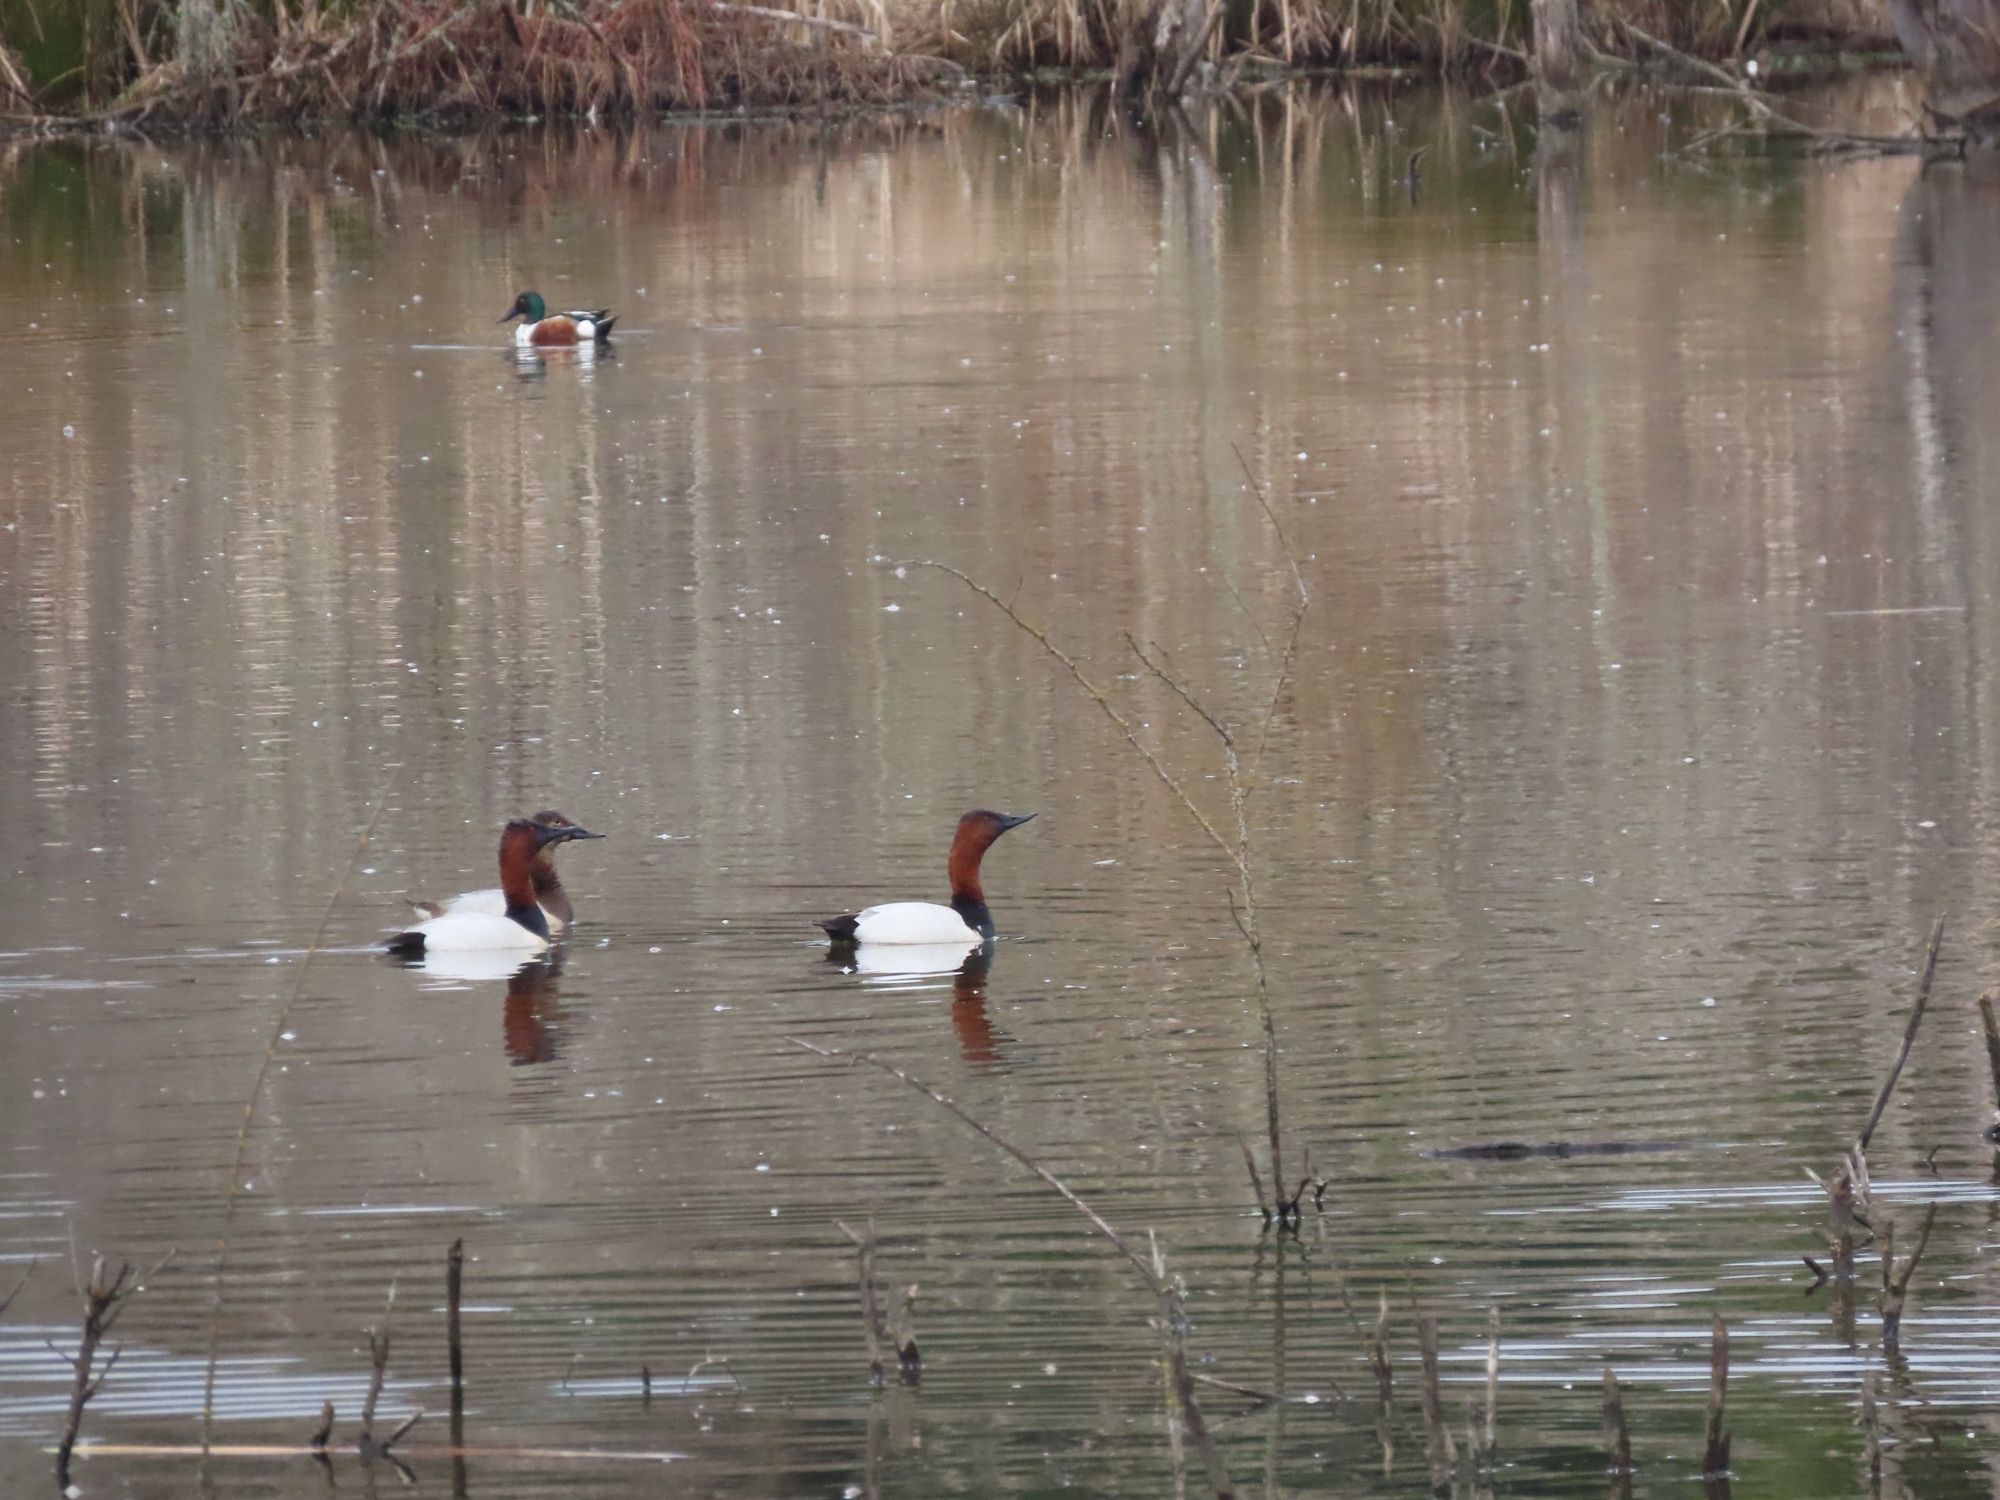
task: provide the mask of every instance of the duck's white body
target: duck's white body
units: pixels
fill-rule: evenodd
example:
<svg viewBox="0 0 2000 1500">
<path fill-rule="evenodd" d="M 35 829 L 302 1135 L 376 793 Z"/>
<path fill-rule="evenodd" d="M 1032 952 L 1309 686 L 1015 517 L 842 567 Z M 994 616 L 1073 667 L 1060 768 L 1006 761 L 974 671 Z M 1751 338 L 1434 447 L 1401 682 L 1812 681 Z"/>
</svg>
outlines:
<svg viewBox="0 0 2000 1500">
<path fill-rule="evenodd" d="M 871 906 L 857 915 L 853 941 L 857 946 L 954 945 L 969 947 L 984 943 L 984 936 L 950 906 L 924 902 L 897 902 Z"/>
<path fill-rule="evenodd" d="M 423 955 L 451 952 L 511 952 L 528 955 L 547 951 L 550 940 L 529 931 L 526 927 L 503 915 L 480 911 L 449 911 L 409 929 L 409 933 L 423 936 Z"/>
<path fill-rule="evenodd" d="M 439 919 L 459 914 L 496 916 L 504 918 L 507 904 L 504 894 L 498 887 L 462 893 L 441 902 L 416 904 L 417 912 Z M 544 906 L 542 910 L 552 935 L 562 932 L 568 926 L 562 918 Z"/>
</svg>

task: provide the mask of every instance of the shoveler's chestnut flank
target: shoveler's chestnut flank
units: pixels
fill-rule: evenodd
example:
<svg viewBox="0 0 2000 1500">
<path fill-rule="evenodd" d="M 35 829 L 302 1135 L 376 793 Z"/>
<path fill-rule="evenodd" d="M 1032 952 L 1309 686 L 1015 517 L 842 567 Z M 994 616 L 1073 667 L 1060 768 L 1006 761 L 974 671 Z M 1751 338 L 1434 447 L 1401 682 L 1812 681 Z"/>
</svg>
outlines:
<svg viewBox="0 0 2000 1500">
<path fill-rule="evenodd" d="M 820 924 L 834 943 L 860 945 L 978 945 L 993 937 L 996 930 L 984 896 L 980 875 L 983 855 L 1000 836 L 1036 815 L 1004 815 L 984 809 L 967 812 L 959 821 L 948 858 L 951 904 L 900 902 L 873 906 L 859 913 L 826 920 Z"/>
<path fill-rule="evenodd" d="M 548 949 L 551 935 L 547 918 L 537 901 L 533 875 L 534 862 L 546 847 L 575 838 L 593 836 L 573 824 L 557 826 L 519 818 L 506 824 L 499 847 L 500 887 L 505 905 L 501 915 L 477 911 L 450 912 L 418 925 L 389 941 L 389 952 L 408 958 L 446 952 L 505 951 L 531 955 Z"/>
<path fill-rule="evenodd" d="M 559 842 L 544 845 L 536 854 L 529 870 L 536 900 L 548 924 L 552 937 L 560 934 L 575 922 L 573 909 L 553 862 Z M 507 904 L 503 891 L 496 887 L 465 892 L 443 901 L 412 898 L 412 905 L 421 917 L 436 918 L 456 912 L 475 912 L 504 917 Z M 530 822 L 565 831 L 570 839 L 598 839 L 604 837 L 581 827 L 558 811 L 546 810 L 533 815 Z"/>
<path fill-rule="evenodd" d="M 574 345 L 583 342 L 607 342 L 616 319 L 608 309 L 570 311 L 565 313 L 549 314 L 541 294 L 533 291 L 522 291 L 508 312 L 498 321 L 503 324 L 518 318 L 523 320 L 514 330 L 517 345 L 548 346 Z"/>
</svg>

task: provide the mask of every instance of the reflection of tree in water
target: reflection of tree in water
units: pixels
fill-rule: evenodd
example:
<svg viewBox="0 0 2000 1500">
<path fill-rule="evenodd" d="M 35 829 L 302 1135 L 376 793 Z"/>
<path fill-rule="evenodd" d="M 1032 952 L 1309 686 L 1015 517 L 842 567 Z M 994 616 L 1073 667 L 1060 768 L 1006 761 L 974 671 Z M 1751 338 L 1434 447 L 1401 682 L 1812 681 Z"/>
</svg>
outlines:
<svg viewBox="0 0 2000 1500">
<path fill-rule="evenodd" d="M 527 964 L 509 979 L 503 1018 L 503 1036 L 506 1050 L 513 1065 L 543 1064 L 556 1060 L 565 1015 L 556 981 L 562 968 L 558 958 Z"/>
</svg>

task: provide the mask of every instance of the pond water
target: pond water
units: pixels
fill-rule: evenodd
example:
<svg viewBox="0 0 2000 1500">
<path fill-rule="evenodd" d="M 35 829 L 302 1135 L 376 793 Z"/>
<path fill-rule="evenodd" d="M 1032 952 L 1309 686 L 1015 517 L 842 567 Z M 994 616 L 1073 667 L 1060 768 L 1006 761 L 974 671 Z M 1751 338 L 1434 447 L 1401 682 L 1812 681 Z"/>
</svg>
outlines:
<svg viewBox="0 0 2000 1500">
<path fill-rule="evenodd" d="M 477 1496 L 1163 1494 L 1174 1486 L 1149 1291 L 1064 1200 L 920 1093 L 793 1045 L 872 1051 L 962 1104 L 1186 1277 L 1194 1370 L 1294 1402 L 1199 1389 L 1224 1462 L 1244 1493 L 1414 1495 L 1427 1490 L 1413 1307 L 1437 1316 L 1451 1422 L 1484 1400 L 1489 1307 L 1501 1320 L 1497 1458 L 1477 1485 L 1523 1496 L 1601 1491 L 1600 1372 L 1625 1381 L 1642 1493 L 1681 1494 L 1699 1476 L 1711 1316 L 1732 1328 L 1734 1469 L 1751 1492 L 1807 1496 L 1865 1487 L 1862 1375 L 1879 1369 L 1890 1490 L 1985 1496 L 2000 1455 L 2000 1301 L 1989 1081 L 1973 998 L 2000 978 L 1991 811 L 2000 799 L 2000 532 L 1988 376 L 2000 351 L 2000 183 L 1962 165 L 1672 154 L 1704 121 L 1651 93 L 1608 102 L 1575 148 L 1544 146 L 1500 102 L 1293 87 L 1151 132 L 1083 94 L 908 119 L 422 141 L 16 142 L 0 147 L 0 317 L 11 330 L 0 491 L 0 749 L 11 898 L 0 912 L 0 1295 L 34 1268 L 0 1325 L 0 1488 L 48 1486 L 77 1322 L 71 1247 L 159 1268 L 116 1328 L 124 1355 L 85 1417 L 84 1495 L 317 1494 L 306 1456 L 127 1452 L 199 1442 L 211 1350 L 216 1445 L 299 1445 L 333 1399 L 338 1486 L 399 1492 L 402 1477 L 351 1452 L 373 1326 L 397 1289 L 383 1425 L 424 1408 L 406 1457 L 422 1488 Z M 1330 1182 L 1295 1235 L 1260 1228 L 1238 1138 L 1265 1152 L 1262 1033 L 1224 859 L 1061 663 L 955 578 L 902 560 L 959 567 L 1050 633 L 1219 828 L 1233 829 L 1218 742 L 1136 658 L 1128 634 L 1239 734 L 1277 1034 L 1287 1173 Z M 370 950 L 426 894 L 490 885 L 499 823 L 550 805 L 609 836 L 560 856 L 581 924 L 556 965 L 508 978 L 405 969 Z M 1933 914 L 1951 911 L 1932 1009 L 1871 1150 L 1881 1216 L 1938 1211 L 1895 1366 L 1878 1349 L 1871 1253 L 1849 1316 L 1800 1261 L 1826 1257 L 1820 1189 L 1895 1055 Z M 986 861 L 1000 939 L 986 975 L 871 975 L 828 960 L 814 920 L 892 897 L 941 899 L 950 826 L 968 806 L 1040 813 Z M 872 1217 L 886 1302 L 915 1284 L 921 1386 L 872 1390 L 849 1240 Z M 494 320 L 522 286 L 620 314 L 613 348 L 518 358 Z M 467 1457 L 445 1455 L 444 1255 L 466 1243 Z M 1395 1387 L 1387 1464 L 1364 1337 L 1386 1292 Z M 1277 688 L 1295 596 L 1288 546 L 1312 601 Z M 1455 1155 L 1498 1141 L 1643 1149 Z"/>
</svg>

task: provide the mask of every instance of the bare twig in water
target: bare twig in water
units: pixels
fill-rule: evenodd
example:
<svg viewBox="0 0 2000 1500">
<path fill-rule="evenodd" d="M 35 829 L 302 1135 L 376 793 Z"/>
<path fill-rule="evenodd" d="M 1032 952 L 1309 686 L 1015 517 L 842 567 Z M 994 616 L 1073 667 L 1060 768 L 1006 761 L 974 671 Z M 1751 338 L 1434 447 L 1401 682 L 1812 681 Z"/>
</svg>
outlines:
<svg viewBox="0 0 2000 1500">
<path fill-rule="evenodd" d="M 1898 1056 L 1879 1092 L 1866 1122 L 1857 1140 L 1858 1149 L 1865 1152 L 1909 1056 L 1930 996 L 1945 919 L 1941 913 L 1934 922 L 1916 998 L 1907 1024 Z"/>
<path fill-rule="evenodd" d="M 32 1259 L 24 1272 L 4 1299 L 0 1299 L 0 1315 L 4 1315 L 18 1297 L 39 1264 L 39 1258 Z"/>
<path fill-rule="evenodd" d="M 1485 1411 L 1483 1434 L 1483 1459 L 1490 1466 L 1497 1456 L 1497 1434 L 1496 1423 L 1500 1352 L 1500 1315 L 1498 1306 L 1489 1307 L 1489 1335 Z"/>
<path fill-rule="evenodd" d="M 1167 1275 L 1163 1256 L 1155 1240 L 1149 1256 L 1141 1256 L 1129 1241 L 1061 1179 L 953 1101 L 900 1068 L 874 1055 L 825 1047 L 798 1037 L 789 1037 L 789 1043 L 821 1057 L 871 1066 L 928 1098 L 1041 1179 L 1083 1215 L 1130 1264 L 1159 1301 L 1162 1336 L 1166 1342 L 1169 1378 L 1180 1419 L 1201 1455 L 1218 1500 L 1233 1500 L 1233 1493 L 1194 1396 L 1193 1381 L 1187 1369 L 1184 1348 L 1185 1317 L 1184 1292 L 1176 1278 Z"/>
<path fill-rule="evenodd" d="M 1989 1139 L 2000 1138 L 2000 1023 L 1996 1023 L 1994 1006 L 1991 997 L 1982 996 L 1978 1002 L 1981 1018 L 1995 1102 L 1994 1112 L 1989 1121 L 1987 1132 Z M 0 1310 L 4 1310 L 4 1304 L 0 1304 Z"/>
<path fill-rule="evenodd" d="M 115 1273 L 104 1256 L 95 1257 L 89 1281 L 78 1288 L 83 1310 L 83 1323 L 76 1354 L 65 1354 L 51 1342 L 47 1346 L 71 1365 L 74 1375 L 64 1430 L 57 1451 L 56 1471 L 60 1490 L 70 1489 L 70 1464 L 85 1407 L 98 1394 L 123 1351 L 115 1348 L 101 1370 L 92 1375 L 98 1350 L 129 1301 L 175 1254 L 171 1249 L 148 1275 L 135 1279 L 130 1262 L 121 1262 Z"/>
<path fill-rule="evenodd" d="M 317 1424 L 309 1439 L 309 1446 L 317 1454 L 324 1455 L 329 1443 L 336 1416 L 335 1404 L 329 1400 L 323 1403 Z"/>
<path fill-rule="evenodd" d="M 874 1384 L 881 1385 L 885 1379 L 886 1367 L 883 1348 L 890 1340 L 881 1312 L 875 1276 L 876 1233 L 871 1217 L 864 1233 L 859 1233 L 842 1221 L 833 1221 L 854 1245 L 857 1253 L 857 1277 L 871 1379 Z"/>
<path fill-rule="evenodd" d="M 1875 1370 L 1871 1367 L 1864 1369 L 1862 1377 L 1859 1419 L 1863 1431 L 1871 1493 L 1879 1494 L 1882 1476 L 1882 1455 L 1880 1422 L 1877 1399 Z"/>
<path fill-rule="evenodd" d="M 1619 1385 L 1612 1369 L 1606 1365 L 1603 1376 L 1603 1430 L 1609 1469 L 1615 1474 L 1629 1476 L 1632 1467 L 1629 1433 Z"/>
<path fill-rule="evenodd" d="M 1828 1241 L 1833 1257 L 1831 1279 L 1844 1286 L 1854 1282 L 1855 1226 L 1868 1227 L 1870 1208 L 1870 1177 L 1866 1153 L 1911 1052 L 1930 997 L 1946 917 L 1942 913 L 1934 920 L 1917 992 L 1896 1059 L 1877 1094 L 1869 1114 L 1853 1146 L 1828 1181 L 1808 1168 L 1807 1173 L 1828 1194 L 1830 1217 Z"/>
<path fill-rule="evenodd" d="M 1882 1325 L 1882 1342 L 1885 1353 L 1893 1357 L 1900 1351 L 1900 1327 L 1910 1284 L 1927 1247 L 1939 1207 L 1934 1203 L 1928 1208 L 1914 1251 L 1898 1273 L 1894 1263 L 1894 1223 L 1885 1219 L 1878 1232 L 1881 1261 L 1882 1288 L 1878 1304 Z"/>
<path fill-rule="evenodd" d="M 463 1408 L 463 1356 L 461 1330 L 461 1308 L 464 1254 L 463 1239 L 453 1240 L 447 1255 L 446 1295 L 448 1358 L 451 1387 L 450 1409 L 454 1443 L 462 1442 Z"/>
<path fill-rule="evenodd" d="M 1043 1180 L 1089 1220 L 1156 1291 L 1151 1261 L 1141 1256 L 1125 1238 L 1058 1177 L 974 1117 L 960 1105 L 898 1067 L 874 1055 L 825 1047 L 796 1036 L 786 1038 L 791 1044 L 822 1057 L 869 1065 L 923 1094 Z"/>
<path fill-rule="evenodd" d="M 1246 1138 L 1238 1131 L 1237 1137 L 1247 1171 L 1264 1221 L 1268 1224 L 1274 1217 L 1262 1176 L 1258 1169 Z"/>
<path fill-rule="evenodd" d="M 386 1379 L 391 1346 L 391 1323 L 397 1288 L 393 1280 L 387 1296 L 382 1327 L 366 1329 L 371 1354 L 371 1375 L 364 1399 L 357 1439 L 357 1451 L 366 1459 L 389 1457 L 395 1444 L 423 1418 L 421 1408 L 394 1430 L 389 1437 L 379 1442 L 374 1437 L 374 1422 L 376 1410 Z"/>
<path fill-rule="evenodd" d="M 1730 1435 L 1725 1428 L 1726 1396 L 1729 1368 L 1729 1341 L 1726 1327 L 1720 1316 L 1715 1315 L 1712 1324 L 1711 1361 L 1711 1385 L 1704 1450 L 1703 1476 L 1709 1478 L 1726 1474 L 1729 1470 L 1730 1452 Z"/>
<path fill-rule="evenodd" d="M 1234 840 L 1220 831 L 1181 781 L 1140 737 L 1136 726 L 1084 672 L 1079 662 L 992 590 L 956 567 L 932 559 L 895 564 L 899 567 L 919 566 L 945 573 L 990 602 L 1066 670 L 1145 761 L 1234 870 L 1237 888 L 1230 893 L 1232 912 L 1251 955 L 1264 1051 L 1271 1199 L 1266 1198 L 1253 1158 L 1246 1156 L 1266 1223 L 1297 1223 L 1303 1189 L 1287 1198 L 1284 1187 L 1277 1045 L 1257 904 L 1254 850 L 1247 814 L 1248 788 L 1234 733 L 1166 665 L 1127 634 L 1128 645 L 1146 668 L 1213 731 L 1220 743 L 1234 826 Z M 1310 597 L 1301 569 L 1267 496 L 1238 448 L 1235 452 L 1287 562 L 1298 599 L 1287 644 L 1277 668 L 1250 769 L 1252 775 L 1260 770 L 1273 719 L 1291 672 Z"/>
<path fill-rule="evenodd" d="M 354 875 L 386 805 L 391 785 L 385 780 L 348 863 L 325 904 L 311 940 L 299 961 L 296 981 L 273 1025 L 240 1119 L 233 1152 L 217 1245 L 213 1295 L 209 1321 L 202 1409 L 202 1442 L 205 1450 L 212 1439 L 221 1318 L 234 1217 L 243 1186 L 243 1169 L 256 1110 L 282 1040 L 289 1027 L 289 1018 L 302 995 L 313 956 L 319 952 L 334 911 Z"/>
<path fill-rule="evenodd" d="M 1160 1298 L 1159 1323 L 1165 1354 L 1168 1380 L 1173 1394 L 1176 1415 L 1202 1461 L 1210 1488 L 1218 1500 L 1234 1500 L 1234 1491 L 1194 1393 L 1194 1382 L 1186 1359 L 1184 1290 L 1177 1278 L 1170 1275 L 1156 1239 L 1152 1243 L 1152 1262 L 1147 1272 Z"/>
<path fill-rule="evenodd" d="M 1445 1418 L 1440 1387 L 1437 1322 L 1433 1316 L 1421 1315 L 1416 1319 L 1422 1370 L 1422 1405 L 1428 1437 L 1427 1455 L 1433 1491 L 1448 1495 L 1457 1460 L 1455 1446 Z"/>
</svg>

